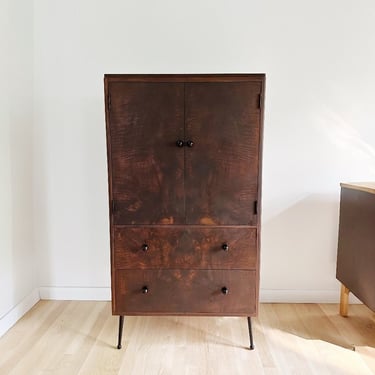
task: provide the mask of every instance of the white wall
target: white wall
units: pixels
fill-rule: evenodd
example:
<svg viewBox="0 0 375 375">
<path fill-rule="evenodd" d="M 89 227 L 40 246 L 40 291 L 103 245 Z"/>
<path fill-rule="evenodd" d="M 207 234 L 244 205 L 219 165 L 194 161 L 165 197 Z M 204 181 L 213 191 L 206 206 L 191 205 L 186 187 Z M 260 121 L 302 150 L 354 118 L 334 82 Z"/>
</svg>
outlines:
<svg viewBox="0 0 375 375">
<path fill-rule="evenodd" d="M 109 296 L 110 277 L 103 83 L 103 73 L 175 73 L 266 72 L 267 78 L 264 147 L 262 256 L 261 285 L 263 300 L 334 300 L 338 295 L 338 284 L 335 278 L 335 263 L 337 239 L 339 181 L 375 180 L 375 48 L 375 5 L 372 0 L 346 1 L 303 1 L 291 0 L 247 1 L 207 0 L 181 1 L 70 0 L 64 1 L 34 0 L 35 61 L 35 200 L 36 246 L 39 252 L 39 283 L 42 287 L 42 295 L 49 297 L 89 296 Z"/>
<path fill-rule="evenodd" d="M 0 287 L 0 336 L 26 311 L 40 298 L 36 288 L 35 257 L 33 244 L 32 203 L 33 199 L 32 184 L 32 161 L 33 79 L 33 27 L 32 23 L 33 11 L 32 2 L 25 0 L 10 0 L 0 2 L 0 36 L 1 54 L 0 65 L 1 79 L 0 102 Z"/>
</svg>

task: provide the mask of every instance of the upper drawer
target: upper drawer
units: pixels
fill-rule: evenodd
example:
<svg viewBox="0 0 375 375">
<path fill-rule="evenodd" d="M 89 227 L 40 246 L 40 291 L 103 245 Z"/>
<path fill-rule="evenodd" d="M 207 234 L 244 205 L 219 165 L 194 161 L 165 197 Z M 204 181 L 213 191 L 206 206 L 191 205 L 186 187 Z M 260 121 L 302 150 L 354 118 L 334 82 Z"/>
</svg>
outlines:
<svg viewBox="0 0 375 375">
<path fill-rule="evenodd" d="M 121 269 L 177 268 L 184 269 L 254 269 L 257 265 L 257 242 L 256 229 L 250 228 L 225 228 L 221 227 L 207 228 L 190 228 L 186 227 L 180 228 L 145 227 L 141 228 L 115 227 L 113 248 L 114 254 L 114 267 Z"/>
</svg>

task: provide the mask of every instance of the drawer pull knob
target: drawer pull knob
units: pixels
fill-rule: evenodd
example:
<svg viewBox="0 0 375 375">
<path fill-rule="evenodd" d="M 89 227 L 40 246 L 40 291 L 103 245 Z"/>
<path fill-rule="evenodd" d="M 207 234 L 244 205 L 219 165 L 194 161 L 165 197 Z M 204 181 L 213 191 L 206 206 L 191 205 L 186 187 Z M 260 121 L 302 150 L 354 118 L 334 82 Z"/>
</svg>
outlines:
<svg viewBox="0 0 375 375">
<path fill-rule="evenodd" d="M 147 294 L 148 292 L 149 291 L 147 286 L 143 286 L 142 288 L 142 292 L 143 294 Z"/>
<path fill-rule="evenodd" d="M 194 142 L 192 140 L 188 140 L 186 143 L 187 146 L 191 148 L 192 147 L 194 146 Z"/>
<path fill-rule="evenodd" d="M 176 146 L 182 148 L 184 146 L 184 142 L 181 140 L 177 140 L 176 142 Z"/>
<path fill-rule="evenodd" d="M 225 242 L 222 246 L 222 248 L 224 251 L 228 251 L 229 249 L 229 245 L 226 243 Z"/>
<path fill-rule="evenodd" d="M 225 295 L 229 293 L 229 289 L 226 287 L 222 287 L 221 292 Z"/>
<path fill-rule="evenodd" d="M 144 252 L 148 251 L 148 243 L 147 245 L 146 243 L 142 245 L 142 249 Z"/>
</svg>

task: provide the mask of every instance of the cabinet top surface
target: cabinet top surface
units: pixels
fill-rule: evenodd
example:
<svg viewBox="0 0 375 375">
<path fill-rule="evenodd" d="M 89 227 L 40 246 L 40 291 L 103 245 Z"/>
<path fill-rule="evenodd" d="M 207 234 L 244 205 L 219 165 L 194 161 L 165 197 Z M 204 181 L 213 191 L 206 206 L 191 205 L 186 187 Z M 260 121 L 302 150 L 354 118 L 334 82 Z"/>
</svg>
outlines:
<svg viewBox="0 0 375 375">
<path fill-rule="evenodd" d="M 351 189 L 356 190 L 364 191 L 373 194 L 375 194 L 375 182 L 373 181 L 371 182 L 358 182 L 346 183 L 342 183 L 339 185 L 343 188 Z"/>
<path fill-rule="evenodd" d="M 104 80 L 113 82 L 120 81 L 131 81 L 136 82 L 149 81 L 164 82 L 162 81 L 187 82 L 193 82 L 220 81 L 224 82 L 239 81 L 265 81 L 265 74 L 263 73 L 252 74 L 248 73 L 240 73 L 234 74 L 235 73 L 231 74 L 104 74 Z"/>
</svg>

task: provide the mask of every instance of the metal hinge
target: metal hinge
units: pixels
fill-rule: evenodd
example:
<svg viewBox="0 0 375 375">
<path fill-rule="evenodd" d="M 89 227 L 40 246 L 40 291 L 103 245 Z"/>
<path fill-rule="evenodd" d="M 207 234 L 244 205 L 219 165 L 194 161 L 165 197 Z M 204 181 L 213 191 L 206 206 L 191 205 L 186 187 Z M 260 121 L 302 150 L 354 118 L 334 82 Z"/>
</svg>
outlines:
<svg viewBox="0 0 375 375">
<path fill-rule="evenodd" d="M 262 94 L 259 94 L 258 99 L 258 108 L 261 109 L 262 105 Z"/>
<path fill-rule="evenodd" d="M 112 200 L 111 207 L 111 213 L 114 213 L 115 209 L 115 200 Z"/>
<path fill-rule="evenodd" d="M 111 97 L 112 96 L 108 95 L 108 109 L 111 110 Z"/>
<path fill-rule="evenodd" d="M 256 215 L 258 214 L 258 201 L 254 201 L 253 210 L 253 214 Z"/>
</svg>

